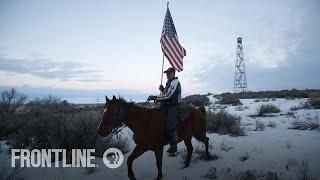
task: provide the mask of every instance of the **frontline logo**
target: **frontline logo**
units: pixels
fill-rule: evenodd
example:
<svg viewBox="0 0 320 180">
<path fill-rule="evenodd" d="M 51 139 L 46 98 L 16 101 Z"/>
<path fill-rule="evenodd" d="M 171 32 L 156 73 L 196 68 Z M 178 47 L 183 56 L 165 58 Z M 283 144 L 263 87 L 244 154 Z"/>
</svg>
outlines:
<svg viewBox="0 0 320 180">
<path fill-rule="evenodd" d="M 103 155 L 103 161 L 106 166 L 110 168 L 116 168 L 120 167 L 123 162 L 124 158 L 123 159 L 123 154 L 119 149 L 115 148 L 111 148 L 107 149 Z"/>
<path fill-rule="evenodd" d="M 95 163 L 95 157 L 93 154 L 95 153 L 95 149 L 72 149 L 70 153 L 72 153 L 67 155 L 67 149 L 35 149 L 31 150 L 25 149 L 11 149 L 11 167 L 17 167 L 15 166 L 24 167 L 99 167 Z M 115 148 L 109 148 L 104 152 L 103 157 L 103 161 L 106 166 L 110 168 L 117 168 L 121 166 L 123 162 L 123 153 L 119 149 Z M 71 158 L 71 160 L 67 162 L 67 156 Z"/>
</svg>

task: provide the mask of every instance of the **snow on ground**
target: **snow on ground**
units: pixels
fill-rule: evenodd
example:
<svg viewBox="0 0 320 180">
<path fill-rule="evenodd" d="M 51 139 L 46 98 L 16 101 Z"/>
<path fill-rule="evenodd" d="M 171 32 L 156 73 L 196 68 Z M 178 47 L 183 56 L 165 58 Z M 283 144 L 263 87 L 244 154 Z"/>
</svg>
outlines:
<svg viewBox="0 0 320 180">
<path fill-rule="evenodd" d="M 286 179 L 294 179 L 296 176 L 296 172 L 287 170 L 286 165 L 290 164 L 300 164 L 304 161 L 308 161 L 311 170 L 319 174 L 320 170 L 320 130 L 298 130 L 288 129 L 294 120 L 312 118 L 320 114 L 320 110 L 308 110 L 302 109 L 297 111 L 293 111 L 293 116 L 287 114 L 292 106 L 298 105 L 306 101 L 306 99 L 301 99 L 291 100 L 281 99 L 271 100 L 267 102 L 257 102 L 253 99 L 242 99 L 241 101 L 244 107 L 247 107 L 242 111 L 237 111 L 236 106 L 227 106 L 225 110 L 241 117 L 241 124 L 246 130 L 246 136 L 238 137 L 231 137 L 227 135 L 220 135 L 215 133 L 207 134 L 210 139 L 210 153 L 218 156 L 218 159 L 213 161 L 206 161 L 197 159 L 198 154 L 194 153 L 191 161 L 190 168 L 180 169 L 183 165 L 182 152 L 186 150 L 183 142 L 178 144 L 178 148 L 181 153 L 175 157 L 169 157 L 164 151 L 163 164 L 163 173 L 164 179 L 182 179 L 186 177 L 188 179 L 202 179 L 210 167 L 215 167 L 219 170 L 230 168 L 237 171 L 246 170 L 268 171 L 277 172 L 279 176 L 283 176 Z M 125 154 L 125 160 L 123 165 L 116 169 L 110 169 L 105 166 L 100 158 L 96 158 L 99 165 L 96 171 L 89 175 L 84 168 L 28 168 L 23 170 L 19 176 L 25 179 L 111 179 L 127 179 L 127 175 L 126 160 L 130 153 Z M 138 179 L 153 179 L 157 174 L 156 162 L 153 152 L 147 152 L 134 161 L 133 168 L 135 174 Z M 263 104 L 270 104 L 274 104 L 280 108 L 281 112 L 275 114 L 271 117 L 257 117 L 255 118 L 247 116 L 256 114 L 259 106 Z M 256 119 L 266 124 L 265 131 L 254 131 L 255 123 Z M 9 166 L 10 164 L 10 158 L 4 150 L 0 156 L 0 160 Z M 204 147 L 202 144 L 193 139 L 194 150 Z M 123 130 L 123 136 L 131 136 L 132 132 L 128 129 Z M 267 124 L 271 121 L 276 124 L 276 128 L 267 127 Z M 248 159 L 244 161 L 239 160 L 242 155 L 247 155 Z M 209 101 L 214 102 L 217 100 L 211 96 Z M 135 143 L 131 142 L 131 151 L 133 150 L 134 144 Z M 165 151 L 169 146 L 165 146 Z"/>
</svg>

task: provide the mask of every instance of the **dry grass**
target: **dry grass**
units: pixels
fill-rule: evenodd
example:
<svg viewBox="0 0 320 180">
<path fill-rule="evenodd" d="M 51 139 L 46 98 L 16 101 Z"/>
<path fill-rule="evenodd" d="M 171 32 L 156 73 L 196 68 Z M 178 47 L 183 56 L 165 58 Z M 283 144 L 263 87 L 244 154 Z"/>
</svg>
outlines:
<svg viewBox="0 0 320 180">
<path fill-rule="evenodd" d="M 295 105 L 290 108 L 291 111 L 296 111 L 302 109 L 312 109 L 312 105 L 308 102 L 300 102 L 300 104 L 299 105 Z"/>
<path fill-rule="evenodd" d="M 249 159 L 250 156 L 249 155 L 247 151 L 246 153 L 240 156 L 239 159 L 241 161 L 247 161 L 245 160 Z"/>
<path fill-rule="evenodd" d="M 95 172 L 96 171 L 96 167 L 86 167 L 85 169 L 87 174 L 91 174 Z"/>
<path fill-rule="evenodd" d="M 15 129 L 10 134 L 8 139 L 12 147 L 13 148 L 46 149 L 51 149 L 58 148 L 67 149 L 67 153 L 72 149 L 96 149 L 97 155 L 102 155 L 105 150 L 110 147 L 116 147 L 124 153 L 129 152 L 129 140 L 121 137 L 113 138 L 104 138 L 98 135 L 96 128 L 97 128 L 101 118 L 102 109 L 92 110 L 83 109 L 79 110 L 66 102 L 62 102 L 58 99 L 51 97 L 47 97 L 47 98 L 35 100 L 27 104 L 24 114 L 16 117 L 11 124 L 16 126 L 10 129 Z"/>
<path fill-rule="evenodd" d="M 227 152 L 231 150 L 232 148 L 233 150 L 233 146 L 229 143 L 224 140 L 226 139 L 223 139 L 222 143 L 220 145 L 220 149 L 223 151 Z"/>
<path fill-rule="evenodd" d="M 302 180 L 318 180 L 320 177 L 319 172 L 315 172 L 311 170 L 309 166 L 309 162 L 307 161 L 302 161 L 302 163 L 298 165 L 298 167 L 296 171 L 296 175 L 297 179 Z"/>
<path fill-rule="evenodd" d="M 264 131 L 265 129 L 265 124 L 259 120 L 256 121 L 255 131 Z"/>
<path fill-rule="evenodd" d="M 276 106 L 273 104 L 264 104 L 259 107 L 257 115 L 259 116 L 263 116 L 267 114 L 275 113 L 279 113 L 280 111 L 280 109 Z"/>
<path fill-rule="evenodd" d="M 217 160 L 218 158 L 218 156 L 214 154 L 213 155 L 211 154 L 210 153 L 208 158 L 205 151 L 205 146 L 202 144 L 197 146 L 196 147 L 193 152 L 196 154 L 197 154 L 199 155 L 195 158 L 201 160 L 210 161 Z M 212 147 L 212 142 L 209 142 L 209 148 Z"/>
<path fill-rule="evenodd" d="M 320 123 L 319 114 L 316 114 L 313 118 L 304 120 L 297 120 L 292 122 L 292 127 L 288 128 L 290 129 L 305 130 L 313 130 L 320 129 Z"/>
<path fill-rule="evenodd" d="M 320 93 L 311 93 L 309 96 L 308 102 L 312 105 L 312 107 L 316 109 L 320 109 Z"/>
<path fill-rule="evenodd" d="M 245 133 L 244 129 L 240 127 L 240 117 L 232 115 L 223 110 L 219 110 L 221 111 L 214 113 L 210 111 L 207 114 L 207 130 L 211 132 L 216 132 L 222 134 L 228 134 L 232 136 L 243 136 L 246 134 Z"/>
<path fill-rule="evenodd" d="M 210 167 L 207 172 L 203 177 L 203 178 L 210 179 L 214 179 L 233 180 L 276 180 L 281 179 L 278 174 L 277 172 L 272 172 L 270 171 L 266 172 L 254 170 L 237 171 L 230 168 L 231 167 L 219 169 L 215 167 Z"/>
<path fill-rule="evenodd" d="M 267 124 L 268 127 L 275 128 L 277 125 L 275 122 L 271 121 Z"/>
</svg>

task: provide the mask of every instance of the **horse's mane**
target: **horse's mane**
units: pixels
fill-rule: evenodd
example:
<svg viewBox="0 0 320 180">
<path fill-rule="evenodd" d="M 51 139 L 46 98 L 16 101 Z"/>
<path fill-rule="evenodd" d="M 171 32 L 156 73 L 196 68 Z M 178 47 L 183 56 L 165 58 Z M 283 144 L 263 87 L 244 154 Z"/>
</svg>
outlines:
<svg viewBox="0 0 320 180">
<path fill-rule="evenodd" d="M 132 101 L 128 102 L 128 101 L 121 97 L 118 99 L 120 102 L 121 103 L 123 103 L 132 107 L 135 108 L 145 111 L 151 111 L 160 110 L 160 108 L 158 107 L 153 108 L 149 107 L 147 107 L 143 105 L 138 104 Z"/>
</svg>

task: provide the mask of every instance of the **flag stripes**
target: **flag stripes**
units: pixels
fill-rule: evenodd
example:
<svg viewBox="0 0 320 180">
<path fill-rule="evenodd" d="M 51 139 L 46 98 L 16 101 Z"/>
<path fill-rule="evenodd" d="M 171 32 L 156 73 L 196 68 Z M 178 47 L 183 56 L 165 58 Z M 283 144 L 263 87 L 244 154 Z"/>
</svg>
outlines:
<svg viewBox="0 0 320 180">
<path fill-rule="evenodd" d="M 183 59 L 185 55 L 186 57 L 186 51 L 181 45 L 179 42 L 175 27 L 173 22 L 169 8 L 167 8 L 166 17 L 165 15 L 164 25 L 162 30 L 161 37 L 160 41 L 162 50 L 165 56 L 168 60 L 172 67 L 176 69 L 179 72 L 183 70 Z"/>
</svg>

